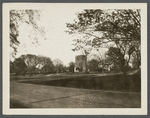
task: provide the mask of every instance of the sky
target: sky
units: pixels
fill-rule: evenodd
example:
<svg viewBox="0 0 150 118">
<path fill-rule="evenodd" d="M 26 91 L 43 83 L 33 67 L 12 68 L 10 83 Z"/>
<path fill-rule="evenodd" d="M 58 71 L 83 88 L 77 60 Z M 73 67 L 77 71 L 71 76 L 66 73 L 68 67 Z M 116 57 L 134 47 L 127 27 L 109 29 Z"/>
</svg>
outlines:
<svg viewBox="0 0 150 118">
<path fill-rule="evenodd" d="M 20 44 L 18 48 L 18 52 L 16 56 L 17 57 L 18 57 L 24 54 L 30 54 L 46 56 L 51 58 L 52 60 L 56 59 L 60 59 L 63 63 L 63 64 L 67 66 L 71 61 L 75 62 L 75 56 L 83 53 L 80 51 L 72 51 L 74 48 L 72 40 L 76 38 L 76 37 L 73 36 L 66 33 L 65 31 L 67 30 L 66 23 L 73 23 L 74 21 L 77 17 L 76 13 L 84 10 L 82 9 L 70 9 L 64 8 L 60 10 L 56 10 L 58 9 L 50 8 L 52 9 L 45 9 L 41 11 L 40 20 L 37 20 L 37 22 L 38 26 L 43 27 L 44 31 L 45 31 L 44 35 L 39 34 L 41 33 L 37 33 L 33 30 L 33 26 L 24 22 L 20 22 L 19 27 L 19 35 L 18 39 L 20 42 Z M 38 43 L 34 44 L 33 43 L 35 40 L 36 37 L 38 41 Z M 28 17 L 25 17 L 25 20 L 28 20 Z"/>
</svg>

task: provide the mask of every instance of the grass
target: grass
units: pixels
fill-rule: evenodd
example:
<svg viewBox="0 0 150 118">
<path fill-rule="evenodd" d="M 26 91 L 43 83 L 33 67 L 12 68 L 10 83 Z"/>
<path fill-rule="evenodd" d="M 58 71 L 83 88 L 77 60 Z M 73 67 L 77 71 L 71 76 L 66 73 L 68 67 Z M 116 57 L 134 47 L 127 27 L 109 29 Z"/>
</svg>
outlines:
<svg viewBox="0 0 150 118">
<path fill-rule="evenodd" d="M 25 81 L 19 81 L 22 83 L 36 84 L 40 85 L 64 87 L 77 88 L 87 89 L 102 90 L 120 91 L 131 92 L 140 92 L 141 90 L 141 76 L 138 74 L 134 74 L 136 75 L 120 75 L 102 76 L 93 76 L 89 75 L 75 76 L 58 76 L 60 75 L 55 76 L 51 76 L 47 77 L 48 76 L 42 77 L 43 76 L 37 77 L 36 78 L 36 79 L 32 77 L 28 78 L 21 79 Z"/>
</svg>

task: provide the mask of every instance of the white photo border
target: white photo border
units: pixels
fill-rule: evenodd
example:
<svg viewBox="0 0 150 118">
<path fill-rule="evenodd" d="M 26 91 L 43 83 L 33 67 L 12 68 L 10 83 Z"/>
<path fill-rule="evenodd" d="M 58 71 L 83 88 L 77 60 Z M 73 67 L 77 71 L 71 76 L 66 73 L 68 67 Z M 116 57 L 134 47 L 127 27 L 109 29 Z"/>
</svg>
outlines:
<svg viewBox="0 0 150 118">
<path fill-rule="evenodd" d="M 3 102 L 3 114 L 6 115 L 147 115 L 147 89 L 148 91 L 147 84 L 147 55 L 147 3 L 3 3 L 3 12 L 2 16 L 3 22 L 3 34 L 2 32 L 3 38 L 2 40 L 3 44 L 3 48 L 2 46 L 3 54 L 2 62 L 3 66 L 3 77 L 2 81 L 3 99 L 2 104 Z M 10 98 L 10 84 L 9 77 L 10 79 L 9 70 L 9 48 L 10 50 L 9 43 L 9 11 L 13 9 L 48 9 L 49 7 L 56 8 L 59 10 L 64 7 L 68 7 L 72 9 L 76 7 L 79 7 L 85 9 L 114 9 L 141 9 L 141 108 L 91 108 L 93 109 L 89 108 L 84 109 L 78 108 L 74 109 L 72 108 L 56 108 L 58 109 L 52 108 L 47 109 L 41 108 L 37 109 L 10 109 L 9 106 L 10 102 L 9 96 Z"/>
</svg>

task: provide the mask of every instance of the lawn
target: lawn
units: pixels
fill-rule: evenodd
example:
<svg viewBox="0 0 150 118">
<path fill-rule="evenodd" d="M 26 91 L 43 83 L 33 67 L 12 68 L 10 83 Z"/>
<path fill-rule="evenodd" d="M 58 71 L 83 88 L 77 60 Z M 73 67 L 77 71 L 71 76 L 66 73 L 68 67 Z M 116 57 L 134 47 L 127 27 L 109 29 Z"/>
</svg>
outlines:
<svg viewBox="0 0 150 118">
<path fill-rule="evenodd" d="M 141 90 L 141 77 L 139 74 L 129 75 L 120 75 L 102 76 L 85 75 L 77 76 L 73 74 L 71 75 L 63 75 L 63 74 L 61 75 L 41 76 L 33 77 L 21 77 L 23 78 L 17 77 L 11 77 L 11 81 L 16 81 L 22 83 L 34 84 L 50 86 L 61 87 L 79 88 L 85 89 L 102 90 L 118 91 L 133 92 L 140 92 Z"/>
</svg>

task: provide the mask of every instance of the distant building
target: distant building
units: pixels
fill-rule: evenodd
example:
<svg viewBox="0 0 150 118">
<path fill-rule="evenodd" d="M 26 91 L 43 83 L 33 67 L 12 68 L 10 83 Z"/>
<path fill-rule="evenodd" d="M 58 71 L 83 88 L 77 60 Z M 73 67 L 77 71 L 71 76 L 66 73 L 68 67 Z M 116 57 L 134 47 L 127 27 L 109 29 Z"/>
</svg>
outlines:
<svg viewBox="0 0 150 118">
<path fill-rule="evenodd" d="M 75 57 L 75 63 L 74 72 L 85 72 L 86 70 L 86 56 L 84 55 L 79 55 Z"/>
<path fill-rule="evenodd" d="M 101 71 L 104 72 L 104 70 L 110 72 L 114 67 L 114 63 L 102 63 L 104 64 L 99 64 L 98 67 L 103 70 Z"/>
</svg>

